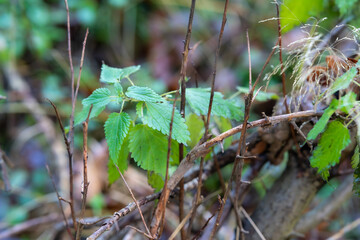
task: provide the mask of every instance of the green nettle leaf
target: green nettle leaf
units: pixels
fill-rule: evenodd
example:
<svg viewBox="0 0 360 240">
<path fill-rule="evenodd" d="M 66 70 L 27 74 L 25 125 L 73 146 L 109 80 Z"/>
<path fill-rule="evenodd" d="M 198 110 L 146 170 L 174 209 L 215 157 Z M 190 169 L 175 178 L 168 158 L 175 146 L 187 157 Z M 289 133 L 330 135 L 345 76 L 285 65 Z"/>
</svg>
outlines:
<svg viewBox="0 0 360 240">
<path fill-rule="evenodd" d="M 306 22 L 310 17 L 314 16 L 318 16 L 323 10 L 323 0 L 305 0 L 301 1 L 295 0 L 284 0 L 280 10 L 280 17 L 282 29 L 283 33 L 289 31 L 296 26 Z"/>
<path fill-rule="evenodd" d="M 103 63 L 101 71 L 100 80 L 100 82 L 111 84 L 112 83 L 120 82 L 121 79 L 129 77 L 129 75 L 133 74 L 134 73 L 140 69 L 140 65 L 136 66 L 133 66 L 125 68 L 118 68 L 110 67 Z"/>
<path fill-rule="evenodd" d="M 188 129 L 190 133 L 190 139 L 187 143 L 189 147 L 193 148 L 200 140 L 202 137 L 204 133 L 204 123 L 196 114 L 192 113 L 186 116 L 186 123 L 188 127 Z"/>
<path fill-rule="evenodd" d="M 127 97 L 135 99 L 140 101 L 149 102 L 163 102 L 166 100 L 156 93 L 151 89 L 147 87 L 131 86 L 130 86 L 125 94 Z"/>
<path fill-rule="evenodd" d="M 87 117 L 90 110 L 91 105 L 86 105 L 88 106 L 83 106 L 83 108 L 80 112 L 75 115 L 74 123 L 74 127 L 75 126 L 85 121 Z M 89 119 L 96 117 L 105 109 L 105 106 L 93 105 L 93 106 Z"/>
<path fill-rule="evenodd" d="M 258 101 L 278 100 L 279 98 L 278 94 L 272 93 L 261 91 L 254 90 L 254 94 L 257 93 L 256 97 L 254 98 Z M 249 88 L 245 87 L 236 87 L 237 89 L 240 93 L 244 93 L 248 94 L 249 90 Z"/>
<path fill-rule="evenodd" d="M 129 134 L 125 139 L 122 145 L 117 158 L 116 161 L 112 160 L 108 161 L 108 176 L 109 184 L 111 184 L 115 182 L 119 177 L 120 179 L 120 175 L 117 169 L 114 164 L 116 163 L 122 173 L 124 173 L 125 170 L 127 170 L 128 165 L 129 147 L 128 148 L 129 142 Z"/>
<path fill-rule="evenodd" d="M 120 83 L 118 82 L 117 81 L 114 85 L 116 92 L 118 96 L 121 96 L 122 92 L 123 94 L 123 89 Z"/>
<path fill-rule="evenodd" d="M 143 116 L 139 115 L 140 111 L 137 106 L 137 111 L 138 115 L 142 118 L 143 123 L 154 129 L 158 130 L 165 135 L 169 135 L 171 117 L 172 115 L 172 105 L 166 102 L 159 103 L 151 102 L 145 102 L 145 107 L 143 110 Z M 186 143 L 190 138 L 190 134 L 188 130 L 184 120 L 181 116 L 177 109 L 175 109 L 174 116 L 172 131 L 172 138 L 180 143 L 186 144 Z"/>
<path fill-rule="evenodd" d="M 148 180 L 149 185 L 155 189 L 155 191 L 159 191 L 163 188 L 164 184 L 164 180 L 162 176 L 153 172 L 149 171 L 148 172 L 147 174 Z"/>
<path fill-rule="evenodd" d="M 85 106 L 91 105 L 91 104 L 99 106 L 99 107 L 104 106 L 111 102 L 112 99 L 110 90 L 106 88 L 98 88 L 88 97 L 84 99 L 83 98 L 82 104 Z"/>
<path fill-rule="evenodd" d="M 131 119 L 130 117 L 126 112 L 118 113 L 115 112 L 110 114 L 104 126 L 105 130 L 105 135 L 107 142 L 109 150 L 110 159 L 114 161 L 114 159 L 118 159 L 119 155 L 119 151 L 120 151 L 125 138 L 129 130 L 129 125 L 130 127 Z"/>
<path fill-rule="evenodd" d="M 129 140 L 130 138 L 129 148 L 131 152 L 131 156 L 140 167 L 146 170 L 155 172 L 162 175 L 160 176 L 165 176 L 166 168 L 168 137 L 157 131 L 153 129 L 148 126 L 142 124 L 138 124 L 129 131 Z M 179 157 L 178 147 L 178 143 L 176 141 L 172 141 L 170 162 L 175 164 Z"/>
<path fill-rule="evenodd" d="M 320 133 L 323 132 L 329 120 L 332 115 L 336 110 L 338 105 L 338 101 L 337 99 L 333 99 L 331 103 L 327 109 L 326 108 L 323 114 L 319 120 L 311 130 L 308 134 L 307 139 L 308 140 L 315 140 Z"/>
<path fill-rule="evenodd" d="M 347 13 L 353 9 L 355 5 L 355 3 L 359 0 L 335 0 L 335 3 L 338 8 L 339 8 L 341 16 L 345 15 Z"/>
<path fill-rule="evenodd" d="M 223 95 L 219 92 L 215 92 L 214 95 L 211 113 L 214 115 L 221 116 L 227 118 L 238 120 L 242 119 L 243 113 L 240 106 L 238 106 L 231 101 L 223 99 Z M 210 89 L 200 88 L 187 88 L 186 93 L 186 99 L 193 110 L 196 114 L 201 115 L 207 115 L 209 105 L 210 97 Z"/>
<path fill-rule="evenodd" d="M 336 165 L 339 161 L 341 154 L 342 150 L 346 148 L 350 142 L 350 135 L 348 129 L 339 121 L 334 121 L 329 123 L 327 128 L 322 135 L 318 145 L 313 152 L 313 156 L 310 159 L 311 166 L 318 169 L 318 173 L 320 173 L 324 180 L 328 180 L 329 172 L 330 167 Z"/>
<path fill-rule="evenodd" d="M 357 69 L 356 67 L 352 67 L 352 68 L 342 75 L 336 79 L 334 83 L 331 86 L 328 92 L 329 95 L 331 95 L 340 90 L 342 90 L 348 88 L 350 84 L 356 75 L 357 73 Z"/>
</svg>

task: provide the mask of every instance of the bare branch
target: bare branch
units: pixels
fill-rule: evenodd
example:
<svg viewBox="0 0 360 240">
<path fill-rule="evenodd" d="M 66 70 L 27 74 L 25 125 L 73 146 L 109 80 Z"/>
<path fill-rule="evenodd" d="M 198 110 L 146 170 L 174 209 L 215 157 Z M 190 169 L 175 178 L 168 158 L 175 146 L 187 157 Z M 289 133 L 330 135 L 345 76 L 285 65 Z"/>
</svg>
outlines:
<svg viewBox="0 0 360 240">
<path fill-rule="evenodd" d="M 86 119 L 83 123 L 83 180 L 82 199 L 80 217 L 81 218 L 83 218 L 85 212 L 87 196 L 88 188 L 89 184 L 88 180 L 87 171 L 88 150 L 87 146 L 88 134 L 88 124 L 93 105 L 91 105 L 88 115 Z M 80 239 L 83 226 L 80 222 L 79 222 L 76 233 L 76 240 Z"/>
</svg>

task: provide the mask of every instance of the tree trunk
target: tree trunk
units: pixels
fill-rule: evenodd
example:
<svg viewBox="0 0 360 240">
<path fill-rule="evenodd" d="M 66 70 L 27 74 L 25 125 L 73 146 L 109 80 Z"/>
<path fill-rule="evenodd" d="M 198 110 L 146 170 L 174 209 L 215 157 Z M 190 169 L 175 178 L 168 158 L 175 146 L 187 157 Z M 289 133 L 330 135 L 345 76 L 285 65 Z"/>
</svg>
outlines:
<svg viewBox="0 0 360 240">
<path fill-rule="evenodd" d="M 287 168 L 281 177 L 276 181 L 274 185 L 266 195 L 254 212 L 251 217 L 264 236 L 268 240 L 279 240 L 287 238 L 302 215 L 319 189 L 324 183 L 310 167 L 304 167 L 307 160 L 299 159 L 296 153 L 289 152 L 289 160 Z M 256 240 L 260 238 L 250 224 L 246 222 L 246 230 L 250 231 L 246 239 Z"/>
</svg>

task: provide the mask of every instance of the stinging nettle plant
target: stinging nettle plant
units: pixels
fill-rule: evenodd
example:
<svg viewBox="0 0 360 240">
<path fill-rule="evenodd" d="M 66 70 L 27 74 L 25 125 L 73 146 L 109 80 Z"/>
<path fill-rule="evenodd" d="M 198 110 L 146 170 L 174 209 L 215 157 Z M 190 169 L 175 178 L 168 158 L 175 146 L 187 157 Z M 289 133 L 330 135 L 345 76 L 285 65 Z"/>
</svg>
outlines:
<svg viewBox="0 0 360 240">
<path fill-rule="evenodd" d="M 92 105 L 91 118 L 97 117 L 111 102 L 117 104 L 120 110 L 109 115 L 104 125 L 105 135 L 109 151 L 108 175 L 110 184 L 116 181 L 120 176 L 115 165 L 123 172 L 127 169 L 129 152 L 139 167 L 148 171 L 148 181 L 154 188 L 159 189 L 163 187 L 166 169 L 167 148 L 173 105 L 170 101 L 176 100 L 172 96 L 176 91 L 169 92 L 160 95 L 150 88 L 135 85 L 130 75 L 140 70 L 140 66 L 134 66 L 123 68 L 115 68 L 102 64 L 100 80 L 106 87 L 95 89 L 92 94 L 82 101 L 83 109 L 75 118 L 75 126 L 85 120 Z M 210 88 L 187 88 L 187 102 L 194 113 L 188 115 L 187 119 L 182 118 L 179 112 L 176 108 L 173 120 L 170 166 L 177 166 L 179 162 L 179 142 L 189 147 L 194 147 L 202 137 L 204 124 L 199 115 L 206 115 L 208 110 L 210 95 Z M 242 105 L 231 99 L 227 99 L 219 92 L 215 92 L 211 114 L 217 116 L 215 122 L 223 131 L 231 128 L 230 120 L 240 121 L 243 117 Z M 136 103 L 136 118 L 132 119 L 128 113 L 124 111 L 124 105 L 131 102 Z M 123 81 L 128 81 L 131 85 L 125 91 Z"/>
</svg>

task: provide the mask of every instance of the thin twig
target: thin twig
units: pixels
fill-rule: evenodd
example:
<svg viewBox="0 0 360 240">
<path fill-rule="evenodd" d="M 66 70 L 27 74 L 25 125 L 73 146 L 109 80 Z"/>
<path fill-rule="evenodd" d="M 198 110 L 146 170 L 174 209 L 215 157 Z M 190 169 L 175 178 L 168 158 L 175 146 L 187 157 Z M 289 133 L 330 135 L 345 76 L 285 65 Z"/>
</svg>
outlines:
<svg viewBox="0 0 360 240">
<path fill-rule="evenodd" d="M 185 112 L 186 92 L 186 81 L 185 81 L 187 70 L 187 66 L 189 51 L 190 42 L 192 30 L 192 26 L 194 13 L 195 10 L 196 0 L 192 0 L 189 17 L 186 36 L 185 38 L 183 55 L 180 74 L 181 101 L 180 104 L 180 111 L 182 118 L 185 118 Z M 184 217 L 184 182 L 182 179 L 180 183 L 179 206 L 179 219 L 181 222 Z M 179 145 L 179 163 L 184 157 L 184 146 L 181 142 Z M 181 229 L 181 239 L 186 240 L 186 234 L 185 229 Z"/>
<path fill-rule="evenodd" d="M 70 229 L 69 222 L 68 224 L 67 218 L 64 211 L 61 201 L 61 198 L 58 191 L 54 180 L 52 174 L 48 165 L 49 164 L 46 164 L 46 168 L 49 176 L 51 180 L 53 187 L 56 193 L 57 197 L 59 203 L 60 211 L 63 217 L 67 231 L 71 239 L 74 239 Z"/>
<path fill-rule="evenodd" d="M 168 143 L 166 169 L 165 179 L 163 191 L 162 193 L 158 204 L 152 221 L 150 235 L 160 237 L 161 235 L 164 224 L 164 220 L 168 196 L 165 196 L 170 194 L 170 191 L 167 191 L 168 175 L 169 164 L 170 160 L 171 148 L 171 140 L 174 117 L 174 116 L 176 104 L 176 100 L 178 96 L 178 92 L 175 97 L 175 101 L 173 102 L 171 119 L 168 139 Z M 160 228 L 160 233 L 159 230 L 159 226 Z"/>
<path fill-rule="evenodd" d="M 224 31 L 227 19 L 226 15 L 227 15 L 228 0 L 225 1 L 225 2 L 222 20 L 222 23 L 218 39 L 216 52 L 215 53 L 215 57 L 214 61 L 212 78 L 211 85 L 211 89 L 208 109 L 207 116 L 205 124 L 205 131 L 204 135 L 203 140 L 205 143 L 207 141 L 209 126 L 212 107 L 214 95 L 215 88 L 215 84 L 217 69 L 217 61 L 218 59 L 221 46 L 222 38 Z M 198 180 L 198 184 L 197 191 L 194 201 L 192 212 L 187 233 L 189 235 L 191 231 L 192 224 L 195 218 L 197 208 L 199 205 L 201 195 L 202 179 L 203 167 L 204 161 L 204 157 L 201 157 L 200 168 Z"/>
<path fill-rule="evenodd" d="M 251 88 L 251 74 L 252 76 L 251 67 L 250 46 L 248 32 L 247 33 L 247 39 L 249 59 L 249 93 L 245 97 L 245 110 L 243 126 L 241 133 L 240 139 L 238 145 L 235 161 L 230 179 L 227 185 L 226 190 L 224 194 L 223 201 L 226 202 L 231 190 L 231 185 L 234 178 L 236 177 L 236 192 L 234 201 L 233 206 L 236 212 L 238 211 L 237 206 L 238 194 L 241 184 L 241 178 L 244 161 L 244 159 L 239 156 L 244 156 L 246 144 L 245 143 L 245 139 L 248 121 L 250 114 L 250 110 L 253 98 L 253 93 L 255 88 L 255 84 Z M 213 239 L 218 229 L 217 228 L 220 222 L 223 210 L 223 205 L 220 209 L 216 219 L 216 223 L 214 228 L 211 233 L 210 239 Z M 243 229 L 242 226 L 241 221 L 237 221 L 241 230 L 241 233 L 243 233 Z"/>
<path fill-rule="evenodd" d="M 67 16 L 67 33 L 68 49 L 68 53 L 71 75 L 71 93 L 72 107 L 72 111 L 70 117 L 70 123 L 68 139 L 69 145 L 69 152 L 68 150 L 69 156 L 69 188 L 70 202 L 71 214 L 74 224 L 75 230 L 77 226 L 75 215 L 74 205 L 73 184 L 73 163 L 74 141 L 74 134 L 73 130 L 75 107 L 75 102 L 74 77 L 74 70 L 72 57 L 71 42 L 70 19 L 70 14 L 69 10 L 68 1 L 64 0 L 66 8 Z"/>
<path fill-rule="evenodd" d="M 132 191 L 130 187 L 124 177 L 119 168 L 116 164 L 114 164 L 118 171 L 127 188 L 130 193 L 133 200 L 136 205 L 137 209 L 138 207 L 139 213 L 140 215 L 143 223 L 147 232 L 146 236 L 150 238 L 150 239 L 154 239 L 153 238 L 148 228 L 143 215 L 142 212 L 141 208 Z"/>
<path fill-rule="evenodd" d="M 125 226 L 128 227 L 132 229 L 141 234 L 150 239 L 154 239 L 152 237 L 143 231 L 139 229 L 137 229 L 137 228 L 130 225 Z"/>
<path fill-rule="evenodd" d="M 326 240 L 334 240 L 343 239 L 343 236 L 348 232 L 352 230 L 358 226 L 360 225 L 360 218 L 357 219 L 344 227 L 338 232 Z"/>
<path fill-rule="evenodd" d="M 186 82 L 185 80 L 188 57 L 190 41 L 192 29 L 192 25 L 195 7 L 196 0 L 192 0 L 188 24 L 187 32 L 184 45 L 183 57 L 182 62 L 180 74 L 181 94 L 180 112 L 182 117 L 185 118 L 185 102 Z M 157 235 L 159 226 L 161 221 L 165 215 L 166 205 L 170 192 L 167 188 L 167 178 L 165 179 L 166 183 L 158 205 L 155 211 L 154 217 L 153 217 L 151 225 L 151 235 L 153 236 Z M 183 217 L 184 213 L 183 205 L 184 201 L 184 188 L 182 183 L 180 189 L 179 217 L 180 221 Z M 183 160 L 183 153 L 184 149 L 183 144 L 179 143 L 179 161 Z M 185 240 L 185 233 L 186 232 L 182 231 L 182 239 Z M 170 124 L 170 132 L 172 127 L 172 121 Z M 172 113 L 174 115 L 174 107 Z M 175 106 L 176 101 L 174 101 Z"/>
<path fill-rule="evenodd" d="M 88 124 L 93 105 L 90 106 L 89 112 L 86 119 L 83 123 L 83 183 L 82 196 L 81 211 L 79 217 L 83 218 L 85 212 L 87 196 L 89 183 L 88 180 L 87 171 L 88 151 L 87 145 L 88 135 Z M 79 222 L 77 227 L 76 236 L 76 240 L 80 239 L 81 238 L 81 234 L 83 227 L 83 225 Z"/>
<path fill-rule="evenodd" d="M 241 206 L 240 209 L 241 211 L 250 223 L 251 225 L 259 236 L 261 240 L 266 240 L 266 239 L 263 235 L 259 229 L 248 214 L 245 209 Z"/>
</svg>

